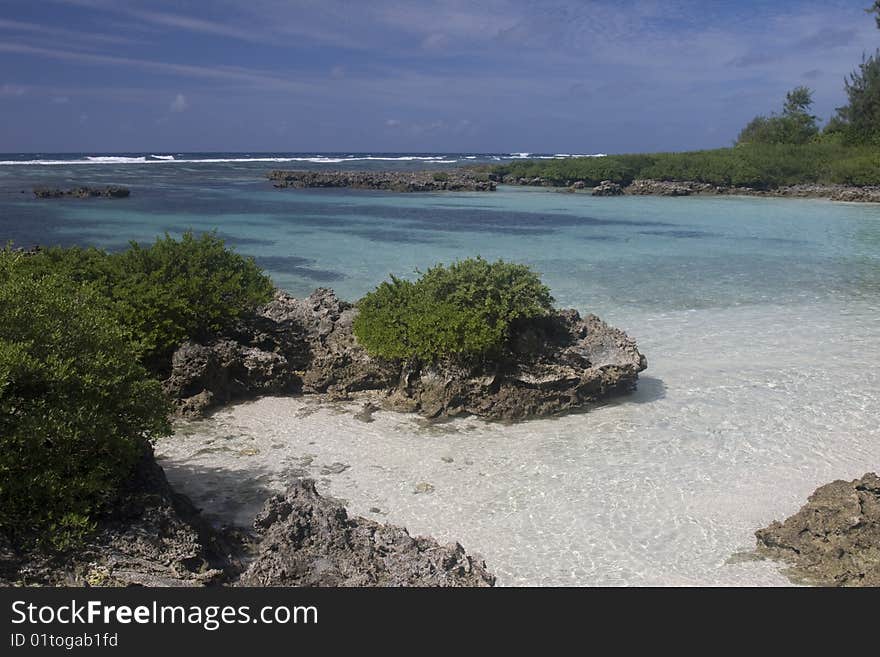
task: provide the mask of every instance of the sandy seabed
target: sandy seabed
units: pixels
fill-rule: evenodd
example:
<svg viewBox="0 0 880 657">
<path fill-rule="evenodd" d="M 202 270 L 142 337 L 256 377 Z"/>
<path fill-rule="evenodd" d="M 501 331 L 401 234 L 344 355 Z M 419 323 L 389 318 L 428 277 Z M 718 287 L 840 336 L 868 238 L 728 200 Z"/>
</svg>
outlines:
<svg viewBox="0 0 880 657">
<path fill-rule="evenodd" d="M 226 408 L 205 421 L 184 423 L 157 450 L 171 482 L 219 522 L 248 525 L 266 496 L 299 475 L 316 478 L 320 492 L 345 500 L 351 513 L 406 526 L 411 532 L 462 543 L 469 551 L 481 553 L 502 585 L 789 585 L 776 563 L 745 560 L 741 554 L 754 548 L 754 530 L 795 512 L 817 486 L 837 478 L 851 479 L 880 466 L 880 430 L 876 424 L 880 375 L 868 359 L 880 342 L 880 322 L 875 307 L 824 303 L 774 309 L 770 306 L 639 314 L 622 326 L 637 338 L 650 363 L 636 393 L 588 412 L 507 425 L 467 417 L 433 425 L 415 416 L 379 411 L 370 424 L 353 418 L 361 403 L 326 403 L 317 398 L 267 398 Z"/>
</svg>

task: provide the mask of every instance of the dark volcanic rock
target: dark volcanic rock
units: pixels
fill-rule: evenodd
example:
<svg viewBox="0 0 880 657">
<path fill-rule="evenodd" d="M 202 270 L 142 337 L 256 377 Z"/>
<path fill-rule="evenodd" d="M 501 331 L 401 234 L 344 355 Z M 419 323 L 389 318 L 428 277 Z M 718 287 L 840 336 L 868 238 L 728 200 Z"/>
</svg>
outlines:
<svg viewBox="0 0 880 657">
<path fill-rule="evenodd" d="M 0 532 L 0 586 L 24 585 L 51 586 L 146 586 L 165 587 L 223 585 L 236 584 L 262 586 L 351 586 L 386 585 L 409 586 L 486 586 L 495 583 L 481 559 L 467 555 L 459 544 L 441 546 L 431 538 L 411 537 L 403 528 L 350 517 L 340 503 L 318 496 L 312 481 L 296 481 L 284 496 L 271 497 L 254 523 L 258 533 L 258 541 L 238 530 L 212 528 L 186 498 L 173 492 L 149 448 L 111 513 L 99 521 L 97 531 L 83 546 L 70 553 L 52 557 L 32 552 L 25 554 L 16 551 Z M 335 472 L 347 468 L 343 463 L 327 466 Z M 246 571 L 243 562 L 253 557 Z"/>
<path fill-rule="evenodd" d="M 251 398 L 260 394 L 305 393 L 326 393 L 343 398 L 353 391 L 387 389 L 396 382 L 399 370 L 391 364 L 371 357 L 357 345 L 350 328 L 356 312 L 351 305 L 339 300 L 331 290 L 320 288 L 308 297 L 299 300 L 279 290 L 271 302 L 241 322 L 231 334 L 204 345 L 189 343 L 183 345 L 173 354 L 171 374 L 164 384 L 167 392 L 177 401 L 179 414 L 186 417 L 197 417 L 214 407 L 239 399 Z"/>
<path fill-rule="evenodd" d="M 173 354 L 171 375 L 164 383 L 166 391 L 178 402 L 178 411 L 183 416 L 199 416 L 211 407 L 260 394 L 295 392 L 302 386 L 285 356 L 273 351 L 268 351 L 229 339 L 220 339 L 208 345 L 187 342 Z"/>
<path fill-rule="evenodd" d="M 415 411 L 432 418 L 469 413 L 490 419 L 513 420 L 576 409 L 635 388 L 639 372 L 646 368 L 646 361 L 631 338 L 592 315 L 583 318 L 574 310 L 561 311 L 552 316 L 528 322 L 515 328 L 509 352 L 495 362 L 474 367 L 448 362 L 430 365 L 387 361 L 370 356 L 358 343 L 351 328 L 358 309 L 339 300 L 332 291 L 321 288 L 305 299 L 296 299 L 280 292 L 251 318 L 241 323 L 234 336 L 218 339 L 206 345 L 184 344 L 174 355 L 171 375 L 165 382 L 166 389 L 178 402 L 179 413 L 185 416 L 198 416 L 216 405 L 261 394 L 290 392 L 325 393 L 337 399 L 359 391 L 379 391 L 386 394 L 381 403 L 387 408 L 400 411 Z"/>
<path fill-rule="evenodd" d="M 769 526 L 756 532 L 757 554 L 789 563 L 788 575 L 799 581 L 828 586 L 880 586 L 880 479 L 875 473 L 868 473 L 861 478 L 850 482 L 839 480 L 818 488 L 800 510 L 782 523 L 775 521 Z"/>
<path fill-rule="evenodd" d="M 341 504 L 318 495 L 312 480 L 298 480 L 283 494 L 269 499 L 253 525 L 261 537 L 256 556 L 239 580 L 241 586 L 492 586 L 495 580 L 479 557 L 468 555 L 458 543 L 442 546 L 431 538 L 410 536 L 404 528 L 381 524 L 362 518 L 351 518 Z"/>
<path fill-rule="evenodd" d="M 717 188 L 711 185 L 700 183 L 663 181 L 647 179 L 642 180 L 635 180 L 625 190 L 627 194 L 636 195 L 684 196 L 688 196 L 697 193 L 714 193 Z"/>
<path fill-rule="evenodd" d="M 65 190 L 49 188 L 36 188 L 32 191 L 37 199 L 45 199 L 70 197 L 77 198 L 127 198 L 130 194 L 130 190 L 126 188 L 114 186 L 107 187 L 102 189 L 84 186 Z"/>
<path fill-rule="evenodd" d="M 445 364 L 422 367 L 414 366 L 404 369 L 398 386 L 386 401 L 386 405 L 395 410 L 414 410 L 428 417 L 453 416 L 466 413 L 497 420 L 514 420 L 554 414 L 583 407 L 611 396 L 633 390 L 636 386 L 639 372 L 647 367 L 646 359 L 638 350 L 634 341 L 621 331 L 609 326 L 592 314 L 582 319 L 575 310 L 566 310 L 544 320 L 530 322 L 518 328 L 513 337 L 513 352 L 490 368 L 471 369 Z"/>
<path fill-rule="evenodd" d="M 113 512 L 99 521 L 97 531 L 85 545 L 70 554 L 51 558 L 33 554 L 19 555 L 0 540 L 0 558 L 0 585 L 19 583 L 30 585 L 115 586 L 139 585 L 148 586 L 202 586 L 221 582 L 241 571 L 237 559 L 242 547 L 235 539 L 225 537 L 208 526 L 188 500 L 171 489 L 162 470 L 155 461 L 151 449 L 146 448 L 143 457 L 114 508 Z"/>
<path fill-rule="evenodd" d="M 593 188 L 592 193 L 593 196 L 618 196 L 623 194 L 623 190 L 620 185 L 609 180 L 603 180 L 600 184 Z"/>
<path fill-rule="evenodd" d="M 328 172 L 312 171 L 289 171 L 275 170 L 268 173 L 268 178 L 273 181 L 274 186 L 280 188 L 351 188 L 406 192 L 465 191 L 496 191 L 496 182 L 487 176 L 464 170 L 404 172 L 382 171 L 332 171 Z"/>
<path fill-rule="evenodd" d="M 261 311 L 264 317 L 288 326 L 298 326 L 304 333 L 304 337 L 309 349 L 309 356 L 306 367 L 302 374 L 302 390 L 307 393 L 330 393 L 339 397 L 346 397 L 350 392 L 387 389 L 395 383 L 399 374 L 399 367 L 392 363 L 371 357 L 357 342 L 352 332 L 352 323 L 358 311 L 350 304 L 339 300 L 331 289 L 319 288 L 308 297 L 300 300 L 280 292 L 273 301 Z"/>
</svg>

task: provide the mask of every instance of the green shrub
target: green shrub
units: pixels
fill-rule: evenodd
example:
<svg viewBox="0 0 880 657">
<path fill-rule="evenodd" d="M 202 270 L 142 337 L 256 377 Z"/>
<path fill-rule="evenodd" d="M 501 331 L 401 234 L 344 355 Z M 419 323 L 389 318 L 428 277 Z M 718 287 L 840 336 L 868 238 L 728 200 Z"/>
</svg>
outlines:
<svg viewBox="0 0 880 657">
<path fill-rule="evenodd" d="M 167 235 L 145 249 L 133 243 L 129 249 L 113 257 L 118 258 L 121 277 L 113 286 L 112 295 L 120 321 L 131 329 L 148 359 L 165 358 L 182 342 L 189 338 L 199 340 L 230 326 L 239 316 L 272 299 L 273 285 L 251 258 L 246 258 L 225 248 L 224 242 L 213 234 L 205 234 L 198 238 L 187 232 L 178 242 Z"/>
<path fill-rule="evenodd" d="M 649 179 L 702 182 L 722 186 L 745 186 L 766 189 L 787 185 L 807 183 L 827 183 L 848 181 L 852 184 L 878 184 L 880 177 L 876 165 L 877 147 L 843 145 L 840 137 L 830 133 L 817 141 L 805 144 L 779 144 L 745 143 L 732 148 L 674 153 L 658 153 L 647 155 L 612 155 L 602 158 L 576 158 L 534 161 L 519 161 L 492 168 L 494 173 L 529 178 L 539 177 L 558 185 L 566 185 L 575 180 L 582 180 L 592 185 L 606 178 L 625 186 L 635 179 Z"/>
<path fill-rule="evenodd" d="M 447 267 L 440 265 L 430 269 L 413 282 L 392 277 L 390 282 L 385 282 L 358 302 L 359 313 L 353 327 L 356 337 L 371 354 L 390 359 L 418 359 L 430 361 L 447 358 L 461 360 L 496 357 L 502 352 L 509 338 L 510 327 L 518 320 L 544 315 L 551 310 L 553 299 L 538 275 L 526 266 L 500 261 L 492 263 L 478 257 L 457 262 Z"/>
<path fill-rule="evenodd" d="M 880 147 L 880 50 L 867 57 L 863 56 L 861 64 L 845 81 L 845 87 L 848 103 L 837 110 L 837 121 L 842 130 L 846 142 L 853 144 L 869 144 Z"/>
<path fill-rule="evenodd" d="M 829 170 L 831 181 L 837 183 L 857 186 L 880 185 L 880 151 L 871 153 L 865 153 L 849 158 L 836 161 L 829 165 Z"/>
<path fill-rule="evenodd" d="M 436 172 L 432 174 L 432 179 L 437 182 L 447 182 L 449 179 L 449 174 L 446 172 Z"/>
<path fill-rule="evenodd" d="M 8 251 L 0 261 L 0 530 L 16 544 L 64 549 L 77 543 L 92 528 L 96 517 L 109 506 L 139 457 L 145 441 L 167 432 L 168 403 L 159 385 L 139 363 L 126 331 L 117 323 L 101 295 L 88 285 L 77 284 L 57 275 L 33 277 L 19 263 L 32 258 L 11 256 Z"/>
<path fill-rule="evenodd" d="M 809 114 L 813 102 L 811 89 L 800 86 L 788 92 L 781 114 L 775 114 L 769 117 L 759 116 L 755 117 L 740 133 L 737 140 L 738 144 L 752 143 L 769 144 L 806 144 L 815 138 L 819 133 L 816 116 Z"/>
<path fill-rule="evenodd" d="M 36 276 L 56 274 L 74 281 L 90 283 L 102 293 L 119 322 L 127 329 L 144 361 L 151 369 L 160 370 L 166 367 L 171 352 L 186 339 L 203 339 L 228 327 L 240 316 L 272 298 L 273 285 L 251 258 L 246 258 L 227 249 L 221 239 L 211 233 L 196 237 L 188 231 L 178 241 L 166 235 L 147 248 L 134 243 L 124 252 L 112 254 L 96 249 L 52 248 L 22 260 L 21 266 Z"/>
</svg>

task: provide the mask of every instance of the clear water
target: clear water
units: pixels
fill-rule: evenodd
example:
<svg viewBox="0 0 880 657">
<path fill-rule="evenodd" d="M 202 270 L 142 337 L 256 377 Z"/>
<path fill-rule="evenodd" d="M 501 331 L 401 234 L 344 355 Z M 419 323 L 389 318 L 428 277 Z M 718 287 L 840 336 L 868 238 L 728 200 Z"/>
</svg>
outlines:
<svg viewBox="0 0 880 657">
<path fill-rule="evenodd" d="M 354 513 L 400 524 L 482 553 L 502 584 L 786 584 L 777 565 L 733 556 L 754 546 L 753 530 L 794 512 L 816 486 L 837 478 L 853 478 L 880 466 L 879 375 L 874 364 L 880 340 L 880 206 L 794 200 L 735 198 L 601 198 L 536 189 L 503 188 L 495 194 L 392 195 L 368 192 L 275 190 L 259 177 L 275 163 L 218 163 L 6 165 L 0 168 L 0 237 L 24 243 L 86 243 L 117 249 L 129 239 L 149 241 L 159 232 L 217 228 L 239 251 L 257 256 L 278 283 L 296 295 L 329 285 L 345 298 L 356 298 L 391 273 L 406 275 L 432 264 L 474 254 L 526 262 L 541 270 L 560 304 L 594 312 L 633 334 L 650 362 L 636 394 L 590 412 L 508 426 L 468 418 L 430 427 L 415 417 L 379 412 L 371 425 L 355 420 L 356 404 L 326 404 L 314 399 L 267 399 L 231 407 L 202 422 L 185 424 L 158 448 L 171 480 L 219 521 L 246 523 L 266 495 L 302 473 L 318 478 L 320 490 L 346 500 Z M 18 191 L 37 184 L 79 184 L 128 184 L 134 193 L 128 200 L 36 201 Z M 360 161 L 359 167 L 424 167 L 424 161 Z"/>
</svg>

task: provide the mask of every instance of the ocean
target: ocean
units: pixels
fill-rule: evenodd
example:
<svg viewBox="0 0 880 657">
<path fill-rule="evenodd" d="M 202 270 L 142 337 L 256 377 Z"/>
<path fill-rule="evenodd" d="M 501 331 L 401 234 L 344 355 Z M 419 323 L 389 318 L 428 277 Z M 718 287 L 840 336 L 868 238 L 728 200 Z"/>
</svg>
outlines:
<svg viewBox="0 0 880 657">
<path fill-rule="evenodd" d="M 777 564 L 749 560 L 754 530 L 796 511 L 816 486 L 838 478 L 850 479 L 880 467 L 880 376 L 873 364 L 880 345 L 880 206 L 826 201 L 737 197 L 595 197 L 542 188 L 500 187 L 496 193 L 396 194 L 349 190 L 275 190 L 264 176 L 270 168 L 422 169 L 505 161 L 531 154 L 243 154 L 0 154 L 0 239 L 22 246 L 59 243 L 121 249 L 131 240 L 148 243 L 164 232 L 216 230 L 237 251 L 254 256 L 280 286 L 298 296 L 322 285 L 353 301 L 392 274 L 407 277 L 436 263 L 474 255 L 525 262 L 541 272 L 560 306 L 595 313 L 634 336 L 649 360 L 637 393 L 584 413 L 507 425 L 466 418 L 433 425 L 414 417 L 379 411 L 370 425 L 354 419 L 357 403 L 326 404 L 307 398 L 268 398 L 227 408 L 204 421 L 184 423 L 156 448 L 172 483 L 219 522 L 247 523 L 266 496 L 303 473 L 317 478 L 320 491 L 345 500 L 351 513 L 405 526 L 481 553 L 502 585 L 709 585 L 788 584 Z M 114 185 L 130 187 L 129 199 L 35 200 L 30 188 Z"/>
</svg>

